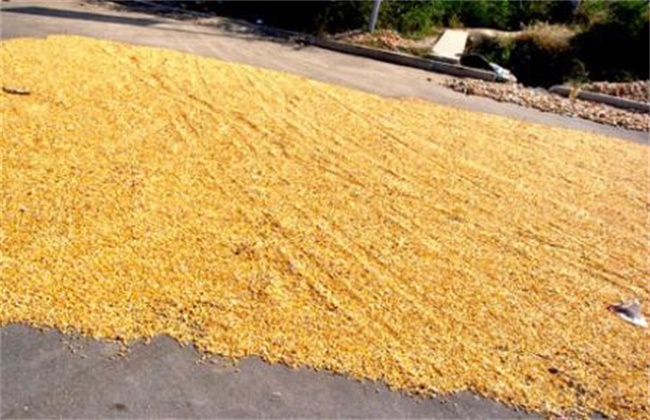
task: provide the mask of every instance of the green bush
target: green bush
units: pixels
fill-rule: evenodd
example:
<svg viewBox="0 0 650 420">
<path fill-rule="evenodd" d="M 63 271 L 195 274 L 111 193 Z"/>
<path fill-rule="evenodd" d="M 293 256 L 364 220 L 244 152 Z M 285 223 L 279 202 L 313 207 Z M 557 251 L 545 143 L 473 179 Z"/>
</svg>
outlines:
<svg viewBox="0 0 650 420">
<path fill-rule="evenodd" d="M 471 47 L 471 51 L 483 54 L 489 59 L 511 69 L 523 83 L 544 86 L 569 79 L 616 80 L 649 78 L 649 16 L 647 0 L 624 0 L 620 1 L 600 0 L 565 1 L 547 0 L 412 0 L 383 0 L 378 21 L 379 28 L 396 30 L 404 35 L 417 37 L 431 34 L 436 27 L 483 27 L 507 30 L 527 28 L 520 36 L 508 41 L 491 41 L 486 39 Z M 305 1 L 293 2 L 271 1 L 183 1 L 183 7 L 215 12 L 219 15 L 236 17 L 255 21 L 260 19 L 267 25 L 311 33 L 334 33 L 354 29 L 366 29 L 373 0 L 351 1 Z M 577 29 L 577 36 L 567 35 L 566 27 Z"/>
<path fill-rule="evenodd" d="M 511 46 L 508 65 L 522 84 L 547 87 L 564 81 L 564 76 L 570 72 L 573 66 L 570 45 L 572 32 L 565 27 L 557 25 L 536 25 L 526 30 L 513 41 Z"/>
<path fill-rule="evenodd" d="M 366 28 L 372 6 L 372 1 L 367 0 L 363 1 L 226 1 L 219 2 L 209 1 L 185 1 L 181 3 L 188 9 L 197 9 L 219 15 L 247 20 L 255 22 L 261 20 L 267 25 L 286 29 L 311 33 L 327 32 L 331 33 L 354 29 Z"/>
<path fill-rule="evenodd" d="M 508 29 L 517 30 L 529 25 L 541 22 L 553 24 L 568 24 L 572 23 L 574 16 L 574 4 L 569 1 L 510 1 L 511 9 L 510 20 Z"/>
<path fill-rule="evenodd" d="M 574 23 L 584 28 L 587 28 L 595 24 L 603 21 L 607 19 L 609 14 L 609 6 L 610 0 L 589 0 L 587 1 L 581 1 L 575 12 L 574 19 Z"/>
<path fill-rule="evenodd" d="M 590 81 L 590 75 L 587 69 L 585 64 L 580 59 L 574 58 L 571 60 L 570 69 L 568 73 L 564 75 L 563 80 L 564 83 L 579 84 L 586 83 Z"/>
<path fill-rule="evenodd" d="M 511 11 L 511 4 L 506 0 L 475 0 L 477 1 L 457 2 L 459 9 L 459 15 L 464 25 L 468 27 L 485 27 L 503 29 L 508 28 Z"/>
<path fill-rule="evenodd" d="M 498 37 L 480 37 L 474 40 L 469 48 L 469 52 L 482 54 L 488 59 L 512 70 L 520 82 L 527 85 L 547 87 L 554 84 L 562 83 L 567 76 L 573 73 L 584 76 L 585 72 L 579 63 L 574 60 L 571 54 L 571 39 L 573 32 L 565 26 L 557 25 L 538 24 L 528 28 L 512 40 Z"/>
<path fill-rule="evenodd" d="M 512 41 L 482 39 L 471 46 L 471 51 L 485 55 L 489 59 L 511 69 L 521 82 L 528 85 L 545 86 L 570 81 L 605 80 L 611 81 L 646 80 L 650 77 L 650 44 L 649 40 L 650 28 L 650 14 L 647 0 L 632 0 L 615 2 L 583 1 L 576 13 L 577 19 L 586 24 L 573 36 L 567 27 L 541 24 L 531 26 Z"/>
<path fill-rule="evenodd" d="M 498 37 L 473 36 L 469 41 L 466 53 L 476 53 L 485 56 L 488 60 L 509 67 L 511 50 L 514 43 L 506 39 Z"/>
<path fill-rule="evenodd" d="M 533 1 L 501 0 L 383 0 L 377 27 L 396 30 L 404 34 L 416 36 L 426 34 L 434 27 L 454 24 L 470 27 L 487 27 L 499 29 L 518 29 L 522 26 L 537 21 L 570 21 L 573 11 L 571 3 L 566 1 L 538 0 Z M 321 31 L 334 32 L 351 29 L 361 29 L 366 28 L 372 6 L 372 0 L 352 1 L 304 1 L 294 2 L 272 1 L 230 1 L 216 2 L 203 0 L 178 2 L 185 8 L 216 12 L 221 15 L 253 20 L 261 19 L 267 24 L 285 28 L 315 33 Z"/>
<path fill-rule="evenodd" d="M 413 36 L 426 35 L 433 27 L 441 25 L 444 14 L 444 6 L 443 2 L 437 1 L 414 1 L 384 0 L 382 3 L 378 20 L 378 26 L 385 29 L 393 29 L 403 34 Z"/>
<path fill-rule="evenodd" d="M 572 42 L 575 55 L 586 65 L 593 80 L 605 80 L 648 79 L 650 71 L 649 67 L 650 57 L 649 33 L 650 29 L 649 23 L 650 19 L 648 4 L 645 0 L 612 2 L 608 7 L 609 12 L 607 17 L 593 24 L 575 37 Z"/>
</svg>

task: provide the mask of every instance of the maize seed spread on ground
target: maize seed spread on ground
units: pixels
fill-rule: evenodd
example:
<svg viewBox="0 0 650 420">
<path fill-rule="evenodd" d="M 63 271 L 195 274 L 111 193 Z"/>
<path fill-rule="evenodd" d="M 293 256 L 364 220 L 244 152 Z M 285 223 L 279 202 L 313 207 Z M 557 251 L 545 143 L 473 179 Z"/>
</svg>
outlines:
<svg viewBox="0 0 650 420">
<path fill-rule="evenodd" d="M 648 331 L 628 324 L 607 310 L 607 305 L 637 296 L 647 314 L 650 296 L 648 255 L 649 147 L 616 139 L 458 110 L 415 100 L 385 98 L 282 73 L 170 51 L 67 36 L 55 36 L 42 40 L 19 39 L 1 42 L 2 85 L 8 89 L 0 91 L 2 171 L 0 324 L 22 322 L 100 337 L 130 340 L 168 334 L 205 351 L 236 358 L 257 354 L 268 361 L 335 371 L 354 377 L 382 380 L 394 388 L 428 395 L 469 389 L 495 399 L 542 412 L 585 414 L 595 411 L 624 418 L 650 417 L 648 398 Z"/>
</svg>

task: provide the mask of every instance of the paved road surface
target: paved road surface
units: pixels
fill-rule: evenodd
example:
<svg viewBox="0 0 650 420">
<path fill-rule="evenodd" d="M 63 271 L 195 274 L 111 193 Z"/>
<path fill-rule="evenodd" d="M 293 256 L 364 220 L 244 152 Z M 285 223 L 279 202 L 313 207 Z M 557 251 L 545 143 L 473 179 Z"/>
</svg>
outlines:
<svg viewBox="0 0 650 420">
<path fill-rule="evenodd" d="M 75 34 L 117 40 L 130 43 L 170 48 L 218 58 L 302 75 L 319 80 L 348 86 L 387 96 L 423 98 L 438 103 L 476 111 L 508 116 L 522 120 L 572 128 L 642 142 L 648 142 L 648 134 L 608 126 L 585 120 L 557 115 L 475 96 L 467 96 L 443 87 L 437 84 L 447 76 L 312 47 L 303 47 L 288 43 L 273 42 L 260 38 L 245 28 L 223 22 L 218 25 L 206 26 L 169 20 L 146 14 L 111 11 L 70 1 L 53 1 L 33 2 L 12 0 L 8 3 L 1 3 L 1 23 L 0 34 L 3 39 L 15 37 L 42 37 L 52 34 Z"/>
<path fill-rule="evenodd" d="M 24 326 L 13 325 L 0 328 L 0 417 L 261 417 L 373 417 L 516 418 L 524 414 L 465 392 L 446 398 L 415 399 L 389 390 L 377 383 L 361 383 L 339 376 L 302 369 L 296 371 L 280 366 L 270 366 L 255 358 L 245 359 L 237 369 L 223 362 L 195 364 L 200 356 L 191 348 L 181 348 L 169 338 L 158 338 L 149 345 L 137 344 L 127 357 L 114 357 L 118 350 L 114 344 L 84 339 L 73 339 L 74 353 L 64 344 L 73 338 L 49 330 L 42 333 Z M 241 27 L 210 27 L 176 22 L 142 14 L 111 11 L 67 1 L 36 3 L 13 1 L 1 5 L 0 20 L 2 38 L 23 37 L 41 37 L 51 34 L 75 34 L 176 49 L 303 75 L 390 96 L 413 96 L 472 110 L 510 116 L 523 120 L 564 126 L 644 142 L 646 134 L 611 128 L 587 121 L 547 114 L 483 98 L 467 97 L 436 85 L 444 76 L 309 47 L 305 48 L 263 39 Z"/>
<path fill-rule="evenodd" d="M 375 382 L 357 382 L 341 376 L 306 369 L 292 370 L 279 365 L 269 365 L 256 358 L 247 358 L 236 367 L 220 358 L 198 364 L 201 356 L 190 347 L 182 348 L 170 338 L 159 337 L 148 345 L 138 344 L 124 357 L 116 357 L 119 346 L 87 339 L 72 339 L 50 330 L 41 333 L 29 327 L 14 325 L 0 329 L 0 390 L 1 394 L 0 418 L 74 417 L 79 418 L 129 417 L 239 417 L 338 417 L 388 418 L 401 417 L 470 418 L 522 418 L 526 415 L 465 392 L 445 399 L 417 399 L 394 392 Z"/>
</svg>

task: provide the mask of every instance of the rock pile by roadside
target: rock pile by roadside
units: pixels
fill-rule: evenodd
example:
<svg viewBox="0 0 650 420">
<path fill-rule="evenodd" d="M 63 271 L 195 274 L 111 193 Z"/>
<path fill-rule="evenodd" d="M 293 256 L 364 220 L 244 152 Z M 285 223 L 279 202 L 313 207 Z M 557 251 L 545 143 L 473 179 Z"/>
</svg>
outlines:
<svg viewBox="0 0 650 420">
<path fill-rule="evenodd" d="M 650 103 L 650 81 L 636 81 L 634 82 L 619 83 L 611 82 L 597 82 L 586 84 L 581 86 L 581 89 L 587 91 L 601 93 L 624 98 L 641 102 Z"/>
<path fill-rule="evenodd" d="M 487 97 L 502 102 L 508 102 L 541 110 L 547 112 L 551 112 L 563 115 L 579 117 L 600 123 L 640 131 L 650 131 L 650 114 L 639 113 L 625 110 L 598 103 L 576 99 L 567 98 L 552 94 L 543 89 L 528 88 L 518 84 L 506 84 L 466 79 L 452 79 L 442 83 L 447 87 L 462 93 Z"/>
</svg>

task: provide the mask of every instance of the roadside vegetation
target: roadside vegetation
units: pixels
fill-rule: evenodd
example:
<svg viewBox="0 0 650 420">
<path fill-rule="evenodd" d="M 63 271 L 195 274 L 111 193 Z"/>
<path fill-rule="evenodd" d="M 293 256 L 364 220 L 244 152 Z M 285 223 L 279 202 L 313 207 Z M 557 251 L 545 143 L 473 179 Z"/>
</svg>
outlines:
<svg viewBox="0 0 650 420">
<path fill-rule="evenodd" d="M 589 81 L 618 81 L 647 80 L 649 75 L 649 23 L 648 5 L 647 1 L 589 2 L 584 1 L 577 8 L 570 23 L 532 23 L 514 36 L 487 36 L 479 35 L 472 37 L 468 51 L 482 54 L 491 60 L 511 69 L 524 85 L 547 86 L 564 82 L 583 83 Z"/>
<path fill-rule="evenodd" d="M 467 1 L 441 0 L 411 1 L 383 0 L 377 26 L 379 30 L 395 31 L 402 37 L 416 40 L 437 35 L 442 27 L 488 28 L 497 30 L 496 34 L 486 35 L 480 33 L 470 39 L 469 52 L 482 54 L 492 61 L 511 69 L 523 84 L 533 86 L 548 86 L 562 82 L 615 81 L 647 80 L 649 75 L 649 9 L 647 0 L 610 1 L 606 0 L 559 1 L 479 0 Z M 255 1 L 249 2 L 227 1 L 185 1 L 177 3 L 182 7 L 263 23 L 271 26 L 317 34 L 333 34 L 366 28 L 373 1 L 320 1 L 298 2 Z"/>
</svg>

